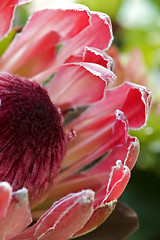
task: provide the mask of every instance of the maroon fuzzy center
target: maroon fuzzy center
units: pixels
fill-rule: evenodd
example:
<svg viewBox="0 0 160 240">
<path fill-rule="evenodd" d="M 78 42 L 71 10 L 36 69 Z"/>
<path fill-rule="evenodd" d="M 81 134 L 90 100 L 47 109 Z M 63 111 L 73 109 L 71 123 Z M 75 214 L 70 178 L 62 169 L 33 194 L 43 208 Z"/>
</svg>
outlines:
<svg viewBox="0 0 160 240">
<path fill-rule="evenodd" d="M 60 165 L 65 153 L 66 145 L 65 136 L 62 125 L 61 116 L 57 109 L 51 101 L 45 89 L 35 82 L 31 82 L 26 79 L 9 74 L 1 73 L 0 76 L 0 98 L 1 102 L 0 111 L 0 181 L 7 181 L 12 185 L 14 190 L 26 187 L 29 191 L 31 202 L 33 202 L 51 188 L 60 168 Z"/>
</svg>

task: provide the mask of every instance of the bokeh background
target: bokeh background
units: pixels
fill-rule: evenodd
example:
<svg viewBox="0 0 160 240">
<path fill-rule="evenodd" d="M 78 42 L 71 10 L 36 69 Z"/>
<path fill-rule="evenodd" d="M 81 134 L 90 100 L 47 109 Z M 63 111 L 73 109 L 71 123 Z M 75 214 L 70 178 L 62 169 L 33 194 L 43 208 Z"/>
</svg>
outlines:
<svg viewBox="0 0 160 240">
<path fill-rule="evenodd" d="M 147 86 L 152 91 L 153 101 L 151 110 L 147 124 L 144 128 L 138 131 L 131 131 L 130 134 L 138 137 L 140 141 L 141 146 L 139 158 L 135 167 L 132 172 L 132 176 L 130 181 L 120 200 L 127 204 L 137 212 L 139 219 L 140 227 L 134 234 L 127 238 L 127 240 L 160 240 L 160 155 L 160 0 L 77 0 L 76 2 L 84 4 L 92 10 L 104 12 L 108 14 L 111 18 L 113 26 L 114 38 L 113 46 L 107 53 L 112 56 L 115 62 L 114 66 L 114 70 L 117 76 L 118 85 L 124 81 L 130 81 Z M 62 4 L 73 1 L 61 0 L 56 1 L 50 0 L 34 0 L 32 4 L 28 4 L 18 9 L 18 17 L 15 21 L 15 25 L 24 23 L 28 17 L 28 11 L 32 12 L 34 8 L 40 7 L 41 3 L 44 6 L 51 5 L 56 6 L 58 4 L 63 6 Z"/>
</svg>

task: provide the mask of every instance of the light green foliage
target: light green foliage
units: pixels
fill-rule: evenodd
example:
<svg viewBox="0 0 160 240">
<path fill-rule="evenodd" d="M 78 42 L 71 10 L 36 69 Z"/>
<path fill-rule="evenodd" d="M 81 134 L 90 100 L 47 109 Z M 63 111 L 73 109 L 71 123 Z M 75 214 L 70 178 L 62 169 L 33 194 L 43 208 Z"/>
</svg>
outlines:
<svg viewBox="0 0 160 240">
<path fill-rule="evenodd" d="M 17 31 L 16 30 L 12 30 L 7 36 L 0 41 L 0 56 L 1 56 L 10 44 L 14 37 Z"/>
<path fill-rule="evenodd" d="M 122 3 L 122 0 L 97 0 L 99 1 L 95 0 L 79 0 L 79 3 L 83 4 L 89 7 L 91 10 L 104 12 L 107 13 L 113 20 L 116 16 L 116 15 L 121 3 Z"/>
</svg>

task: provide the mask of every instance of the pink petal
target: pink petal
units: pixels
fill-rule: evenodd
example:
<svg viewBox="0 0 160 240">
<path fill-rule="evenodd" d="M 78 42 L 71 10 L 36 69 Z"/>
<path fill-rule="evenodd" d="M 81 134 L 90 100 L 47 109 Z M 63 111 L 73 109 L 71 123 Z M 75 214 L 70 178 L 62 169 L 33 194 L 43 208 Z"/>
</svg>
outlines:
<svg viewBox="0 0 160 240">
<path fill-rule="evenodd" d="M 0 239 L 10 239 L 17 235 L 19 233 L 30 224 L 32 220 L 29 208 L 28 198 L 26 189 L 22 189 L 15 192 L 12 195 L 12 199 L 9 206 L 8 205 L 8 210 L 5 218 L 0 221 Z"/>
<path fill-rule="evenodd" d="M 66 196 L 62 199 L 54 203 L 50 209 L 41 217 L 35 225 L 28 230 L 16 237 L 18 239 L 28 238 L 32 236 L 34 240 L 36 239 L 61 240 L 70 238 L 73 234 L 81 229 L 88 220 L 92 214 L 93 210 L 94 192 L 90 190 L 83 191 L 76 193 L 70 194 Z"/>
<path fill-rule="evenodd" d="M 12 189 L 10 185 L 6 182 L 0 182 L 0 220 L 4 218 L 6 215 L 8 208 L 9 205 L 11 200 Z"/>
<path fill-rule="evenodd" d="M 102 202 L 106 196 L 106 192 L 110 191 L 111 190 L 106 190 L 111 178 L 110 175 L 113 171 L 112 167 L 117 165 L 116 164 L 117 160 L 120 160 L 123 166 L 131 169 L 135 163 L 137 159 L 139 151 L 139 143 L 137 139 L 137 138 L 129 136 L 126 143 L 124 145 L 115 147 L 106 156 L 102 158 L 102 160 L 87 170 L 84 170 L 80 173 L 62 180 L 62 181 L 56 183 L 50 196 L 51 200 L 62 197 L 70 192 L 80 191 L 82 189 L 89 188 L 96 192 L 96 200 Z M 97 159 L 97 156 L 95 156 L 95 159 Z M 62 174 L 63 177 L 63 172 L 60 175 Z M 128 173 L 128 168 L 127 171 Z"/>
<path fill-rule="evenodd" d="M 116 200 L 118 199 L 124 190 L 129 180 L 130 176 L 130 172 L 129 168 L 122 164 L 121 160 L 117 160 L 116 165 L 112 167 L 112 169 L 108 176 L 107 174 L 106 177 L 106 185 L 102 186 L 101 184 L 101 188 L 97 190 L 94 203 L 94 208 L 97 209 L 101 206 L 102 206 L 111 201 Z"/>
<path fill-rule="evenodd" d="M 135 137 L 128 136 L 126 143 L 120 146 L 117 146 L 110 151 L 108 155 L 101 160 L 95 167 L 93 167 L 89 170 L 88 171 L 87 175 L 90 176 L 95 175 L 101 173 L 110 172 L 112 168 L 112 166 L 116 165 L 117 160 L 120 159 L 123 165 L 125 165 L 131 170 L 133 167 L 137 159 L 139 152 L 139 142 L 137 138 Z"/>
<path fill-rule="evenodd" d="M 136 161 L 138 156 L 139 148 L 139 144 L 138 139 L 130 136 L 125 144 L 122 146 L 117 147 L 114 149 L 105 157 L 97 164 L 87 171 L 82 174 L 82 178 L 86 175 L 87 177 L 92 176 L 97 176 L 97 181 L 94 187 L 89 187 L 94 190 L 96 193 L 94 206 L 104 204 L 120 197 L 126 186 L 130 177 L 130 170 L 132 168 Z M 89 182 L 92 177 L 89 178 L 87 178 L 88 183 Z M 130 169 L 128 168 L 129 165 Z"/>
<path fill-rule="evenodd" d="M 136 139 L 131 137 L 125 145 L 125 148 L 122 147 L 122 156 L 118 158 L 123 160 L 115 160 L 115 154 L 112 155 L 112 153 L 105 158 L 105 165 L 102 159 L 103 164 L 101 162 L 97 164 L 89 170 L 84 171 L 76 176 L 66 179 L 62 184 L 58 184 L 57 187 L 58 192 L 62 190 L 64 195 L 66 190 L 71 191 L 76 191 L 82 188 L 90 188 L 94 190 L 96 194 L 94 204 L 94 213 L 86 224 L 75 236 L 83 235 L 83 234 L 88 232 L 94 229 L 100 225 L 109 215 L 113 211 L 114 207 L 114 200 L 118 199 L 124 190 L 127 184 L 130 177 L 130 169 L 124 164 L 130 159 L 130 155 L 137 150 Z M 108 167 L 107 164 L 107 160 L 112 160 L 113 165 Z M 97 172 L 98 173 L 94 172 L 96 168 Z M 56 187 L 55 189 L 52 191 L 56 191 Z M 136 155 L 133 156 L 136 158 Z M 135 161 L 135 159 L 131 161 Z M 102 181 L 102 183 L 99 182 Z"/>
<path fill-rule="evenodd" d="M 62 64 L 62 58 L 64 62 L 64 60 L 68 59 L 70 55 L 76 55 L 82 53 L 84 48 L 87 46 L 90 47 L 94 47 L 102 50 L 107 48 L 110 46 L 113 39 L 112 30 L 112 28 L 109 16 L 103 13 L 95 12 L 91 12 L 90 15 L 89 26 L 87 27 L 73 38 L 67 41 L 66 43 L 61 49 L 58 55 L 56 60 L 56 64 Z"/>
<path fill-rule="evenodd" d="M 112 201 L 108 203 L 107 204 L 100 207 L 94 211 L 92 215 L 88 221 L 80 231 L 78 231 L 75 235 L 74 233 L 74 237 L 77 237 L 85 234 L 91 231 L 92 231 L 102 224 L 110 215 L 113 211 L 116 205 L 116 201 Z"/>
<path fill-rule="evenodd" d="M 33 76 L 46 69 L 52 66 L 53 62 L 57 49 L 57 47 L 56 47 L 59 41 L 60 37 L 57 33 L 52 31 L 48 33 L 37 42 L 37 45 L 30 46 L 30 50 L 28 51 L 26 51 L 25 55 L 23 57 L 22 61 L 19 61 L 12 71 L 12 72 L 22 76 L 24 76 L 28 78 Z"/>
<path fill-rule="evenodd" d="M 126 101 L 123 103 L 122 110 L 125 114 L 129 122 L 129 127 L 132 129 L 137 129 L 141 127 L 145 124 L 148 117 L 149 110 L 151 106 L 151 92 L 147 89 L 144 87 L 138 85 L 132 88 L 131 88 L 128 94 Z"/>
<path fill-rule="evenodd" d="M 92 108 L 87 111 L 80 117 L 82 121 L 76 120 L 68 126 L 71 129 L 75 129 L 77 136 L 74 141 L 68 143 L 68 148 L 66 156 L 62 163 L 62 167 L 64 168 L 76 163 L 65 172 L 69 171 L 67 175 L 71 175 L 73 172 L 73 168 L 75 172 L 76 171 L 104 154 L 112 148 L 118 145 L 122 145 L 126 142 L 128 135 L 128 127 L 127 120 L 122 112 L 117 111 L 111 115 L 105 116 L 105 117 L 98 114 L 97 118 L 93 119 L 92 116 L 89 119 L 89 112 L 91 113 Z M 67 173 L 63 172 L 64 176 Z"/>
<path fill-rule="evenodd" d="M 76 62 L 82 62 L 80 61 L 86 62 L 95 63 L 105 67 L 106 68 L 111 69 L 113 64 L 113 62 L 112 58 L 105 53 L 105 51 L 100 50 L 100 49 L 88 47 L 85 47 L 83 54 L 73 55 L 69 57 L 66 61 L 67 63 Z"/>
<path fill-rule="evenodd" d="M 61 67 L 61 71 L 57 72 L 57 73 L 50 82 L 47 86 L 48 91 L 51 99 L 62 109 L 68 108 L 80 105 L 86 105 L 91 103 L 97 101 L 103 97 L 106 86 L 111 80 L 115 78 L 115 75 L 109 70 L 97 64 L 85 63 L 81 62 L 81 63 L 66 64 Z M 88 89 L 90 89 L 90 94 L 88 94 Z"/>
<path fill-rule="evenodd" d="M 17 4 L 21 4 L 31 1 L 29 0 L 3 0 L 5 1 L 0 1 L 0 38 L 1 38 L 9 31 L 11 23 L 12 20 L 15 7 Z"/>
<path fill-rule="evenodd" d="M 121 110 L 125 115 L 127 118 L 129 123 L 129 127 L 132 129 L 137 129 L 143 126 L 146 122 L 151 104 L 151 95 L 150 91 L 146 88 L 142 86 L 127 82 L 122 85 L 116 88 L 107 91 L 105 99 L 104 98 L 102 102 L 97 103 L 92 109 L 92 113 L 93 117 L 97 117 L 97 115 L 109 114 L 117 109 Z"/>
<path fill-rule="evenodd" d="M 89 62 L 96 63 L 108 68 L 109 69 L 111 69 L 111 65 L 113 64 L 113 61 L 110 56 L 109 56 L 105 53 L 106 52 L 96 48 L 92 48 L 86 47 L 85 49 L 83 61 L 85 62 Z"/>
<path fill-rule="evenodd" d="M 69 124 L 67 127 L 73 129 L 77 132 L 77 137 L 73 142 L 69 143 L 68 147 L 68 151 L 66 157 L 63 162 L 63 168 L 76 162 L 78 163 L 67 169 L 69 170 L 64 171 L 62 175 L 58 177 L 58 181 L 62 180 L 63 176 L 68 176 L 88 163 L 94 160 L 91 152 L 89 146 L 94 150 L 94 145 L 89 143 L 87 137 L 91 136 L 92 141 L 94 140 L 93 136 L 93 129 L 97 127 L 97 123 L 101 124 L 103 120 L 108 115 L 113 111 L 118 108 L 124 111 L 129 121 L 131 127 L 137 128 L 142 126 L 145 122 L 147 118 L 148 112 L 150 107 L 151 97 L 149 90 L 143 87 L 130 83 L 126 83 L 121 86 L 111 90 L 108 90 L 104 99 L 93 105 L 87 110 L 77 119 Z M 110 149 L 116 146 L 111 142 L 115 143 L 116 137 L 118 135 L 116 130 L 115 133 L 115 138 L 111 137 L 110 140 L 112 141 L 108 141 Z M 97 151 L 103 155 L 108 149 L 104 143 Z M 100 157 L 97 154 L 94 152 L 95 157 Z M 89 133 L 87 136 L 87 131 L 91 131 Z M 89 155 L 86 157 L 87 153 Z M 119 133 L 122 131 L 118 131 Z"/>
<path fill-rule="evenodd" d="M 88 25 L 84 26 L 83 30 L 78 32 L 79 33 L 70 39 L 66 39 L 68 40 L 64 43 L 62 43 L 62 46 L 55 59 L 53 68 L 48 69 L 45 71 L 32 78 L 32 80 L 37 80 L 35 81 L 41 82 L 55 72 L 57 66 L 62 64 L 66 62 L 77 62 L 86 61 L 94 63 L 98 63 L 101 64 L 106 67 L 105 62 L 108 61 L 106 55 L 99 50 L 94 48 L 94 52 L 99 52 L 97 58 L 94 56 L 98 53 L 92 53 L 89 57 L 88 51 L 90 51 L 91 53 L 91 50 L 88 50 L 87 53 L 84 53 L 84 49 L 85 49 L 87 45 L 93 51 L 93 47 L 96 48 L 105 49 L 110 45 L 113 38 L 112 34 L 112 30 L 111 23 L 109 18 L 106 14 L 90 12 L 88 11 L 89 20 Z M 83 52 L 86 56 L 83 60 Z M 81 21 L 84 19 L 80 19 L 79 23 Z"/>
<path fill-rule="evenodd" d="M 46 36 L 51 36 L 52 32 L 56 32 L 60 37 L 62 41 L 72 37 L 77 34 L 85 28 L 89 23 L 88 9 L 85 7 L 77 7 L 70 9 L 45 9 L 34 13 L 32 17 L 31 17 L 21 33 L 15 37 L 14 41 L 10 45 L 2 57 L 0 67 L 4 71 L 6 71 L 14 73 L 18 73 L 19 69 L 21 68 L 31 59 L 41 55 L 48 46 L 45 44 L 46 40 Z M 58 46 L 54 40 L 51 47 L 50 45 L 50 49 L 54 49 Z M 48 60 L 53 61 L 53 57 L 49 58 Z M 36 52 L 34 51 L 36 47 Z"/>
<path fill-rule="evenodd" d="M 103 200 L 104 205 L 106 203 L 104 202 L 109 202 L 115 199 L 118 199 L 124 190 L 129 180 L 130 176 L 130 171 L 128 167 L 123 165 L 121 161 L 122 160 L 117 160 L 116 165 L 117 166 L 112 167 L 112 172 L 111 170 L 110 178 L 108 184 L 105 198 Z"/>
<path fill-rule="evenodd" d="M 75 129 L 75 127 L 79 129 L 84 128 L 85 123 L 84 118 L 91 124 L 91 120 L 93 122 L 97 120 L 98 121 L 100 120 L 99 119 L 111 114 L 118 109 L 124 113 L 128 120 L 130 128 L 135 129 L 142 127 L 146 122 L 151 104 L 151 95 L 150 91 L 146 88 L 142 86 L 127 82 L 120 86 L 106 91 L 105 97 L 100 101 L 94 104 L 86 111 L 74 122 L 71 124 L 71 128 Z"/>
</svg>

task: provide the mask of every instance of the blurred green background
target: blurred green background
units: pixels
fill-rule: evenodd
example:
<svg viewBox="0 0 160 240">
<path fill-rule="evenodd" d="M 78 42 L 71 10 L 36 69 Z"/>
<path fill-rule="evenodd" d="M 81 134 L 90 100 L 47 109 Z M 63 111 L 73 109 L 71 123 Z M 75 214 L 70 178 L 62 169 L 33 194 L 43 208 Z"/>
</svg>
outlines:
<svg viewBox="0 0 160 240">
<path fill-rule="evenodd" d="M 135 65 L 134 71 L 140 72 L 140 68 L 141 66 L 143 73 L 139 76 L 132 72 L 131 72 L 129 80 L 138 83 L 144 83 L 152 92 L 153 100 L 152 107 L 147 124 L 144 128 L 138 131 L 132 131 L 131 134 L 139 138 L 141 146 L 139 158 L 133 171 L 131 179 L 121 198 L 122 201 L 126 203 L 136 211 L 139 217 L 140 225 L 139 229 L 134 234 L 127 238 L 129 240 L 160 240 L 160 179 L 160 1 L 158 0 L 80 0 L 79 2 L 87 5 L 90 9 L 107 13 L 111 18 L 113 26 L 114 38 L 114 44 L 119 52 L 120 63 L 125 68 L 127 68 L 127 62 L 130 58 L 130 63 Z M 136 64 L 136 58 L 132 57 L 131 53 L 135 48 L 138 49 L 142 61 L 140 67 Z M 126 71 L 121 75 L 121 82 L 123 77 L 128 80 L 125 75 Z"/>
<path fill-rule="evenodd" d="M 160 78 L 160 0 L 78 0 L 77 2 L 84 4 L 92 10 L 104 12 L 108 14 L 111 18 L 113 26 L 114 38 L 113 45 L 116 47 L 107 52 L 115 59 L 115 72 L 120 83 L 126 80 L 145 85 L 152 91 L 153 101 L 147 124 L 144 128 L 138 131 L 131 131 L 130 134 L 137 136 L 140 141 L 141 146 L 139 158 L 133 171 L 131 179 L 120 200 L 127 204 L 137 212 L 140 223 L 139 229 L 131 236 L 126 239 L 129 240 L 160 240 L 160 222 L 159 218 L 160 212 Z M 19 11 L 19 18 L 15 20 L 23 24 L 26 21 L 28 14 L 25 7 L 21 7 L 21 11 Z"/>
</svg>

